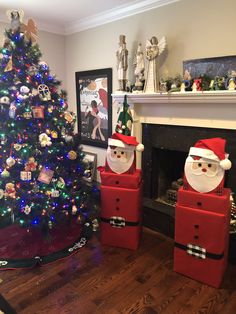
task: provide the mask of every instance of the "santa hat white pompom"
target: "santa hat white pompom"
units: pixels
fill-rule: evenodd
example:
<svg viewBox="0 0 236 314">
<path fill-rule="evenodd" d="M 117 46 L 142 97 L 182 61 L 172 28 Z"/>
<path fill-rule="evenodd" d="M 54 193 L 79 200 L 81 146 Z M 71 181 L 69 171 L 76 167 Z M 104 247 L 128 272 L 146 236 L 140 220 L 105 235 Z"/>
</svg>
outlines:
<svg viewBox="0 0 236 314">
<path fill-rule="evenodd" d="M 222 169 L 227 170 L 229 170 L 230 169 L 232 165 L 231 161 L 227 158 L 225 159 L 220 161 L 220 165 Z"/>
<path fill-rule="evenodd" d="M 136 150 L 139 152 L 145 151 L 144 150 L 144 145 L 140 143 L 136 146 Z"/>
</svg>

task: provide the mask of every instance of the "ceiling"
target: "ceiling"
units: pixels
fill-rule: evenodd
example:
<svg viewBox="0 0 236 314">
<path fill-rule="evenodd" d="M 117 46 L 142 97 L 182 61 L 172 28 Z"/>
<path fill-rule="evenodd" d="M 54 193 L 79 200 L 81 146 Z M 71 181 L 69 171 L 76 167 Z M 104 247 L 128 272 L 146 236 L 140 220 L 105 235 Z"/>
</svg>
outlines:
<svg viewBox="0 0 236 314">
<path fill-rule="evenodd" d="M 6 13 L 7 10 L 12 9 L 23 10 L 25 15 L 25 19 L 32 17 L 36 23 L 39 29 L 60 34 L 70 34 L 94 27 L 114 21 L 155 8 L 174 2 L 181 1 L 179 0 L 63 0 L 4 0 L 0 0 L 0 21 L 9 23 Z"/>
</svg>

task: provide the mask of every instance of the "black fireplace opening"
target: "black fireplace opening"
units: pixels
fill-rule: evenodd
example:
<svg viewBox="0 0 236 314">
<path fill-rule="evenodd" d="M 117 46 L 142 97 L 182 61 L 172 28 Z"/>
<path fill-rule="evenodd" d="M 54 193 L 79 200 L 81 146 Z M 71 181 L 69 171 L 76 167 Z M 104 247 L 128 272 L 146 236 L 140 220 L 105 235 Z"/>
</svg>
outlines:
<svg viewBox="0 0 236 314">
<path fill-rule="evenodd" d="M 171 206 L 175 206 L 177 199 L 177 194 L 178 190 L 183 184 L 183 174 L 184 164 L 187 157 L 187 153 L 175 150 L 160 148 L 154 148 L 152 153 L 153 157 L 153 163 L 152 190 L 153 199 L 157 201 Z M 155 173 L 157 174 L 155 177 Z"/>
</svg>

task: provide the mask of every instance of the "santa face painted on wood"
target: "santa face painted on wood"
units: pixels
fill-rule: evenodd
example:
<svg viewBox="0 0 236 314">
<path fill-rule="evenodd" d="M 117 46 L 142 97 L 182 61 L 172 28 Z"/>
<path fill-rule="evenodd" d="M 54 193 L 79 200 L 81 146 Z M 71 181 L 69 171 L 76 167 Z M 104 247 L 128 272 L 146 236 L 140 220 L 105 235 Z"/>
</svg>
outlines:
<svg viewBox="0 0 236 314">
<path fill-rule="evenodd" d="M 185 175 L 185 179 L 190 187 L 194 190 L 201 193 L 207 193 L 216 191 L 219 188 L 223 188 L 224 184 L 225 170 L 230 169 L 231 163 L 228 159 L 228 154 L 225 154 L 225 140 L 220 138 L 213 138 L 211 139 L 201 140 L 196 143 L 195 146 L 190 148 L 189 155 L 186 160 L 184 169 Z"/>
</svg>

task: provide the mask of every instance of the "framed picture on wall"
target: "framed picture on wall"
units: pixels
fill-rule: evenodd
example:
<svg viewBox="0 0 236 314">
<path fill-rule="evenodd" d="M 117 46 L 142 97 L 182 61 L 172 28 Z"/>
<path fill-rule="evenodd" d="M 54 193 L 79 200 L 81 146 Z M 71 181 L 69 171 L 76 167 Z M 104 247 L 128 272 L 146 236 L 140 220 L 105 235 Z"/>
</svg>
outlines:
<svg viewBox="0 0 236 314">
<path fill-rule="evenodd" d="M 108 139 L 111 135 L 112 129 L 112 99 L 111 95 L 112 91 L 112 68 L 105 68 L 103 69 L 93 70 L 78 72 L 75 73 L 76 79 L 77 112 L 78 120 L 78 132 L 82 144 L 106 148 Z"/>
</svg>

